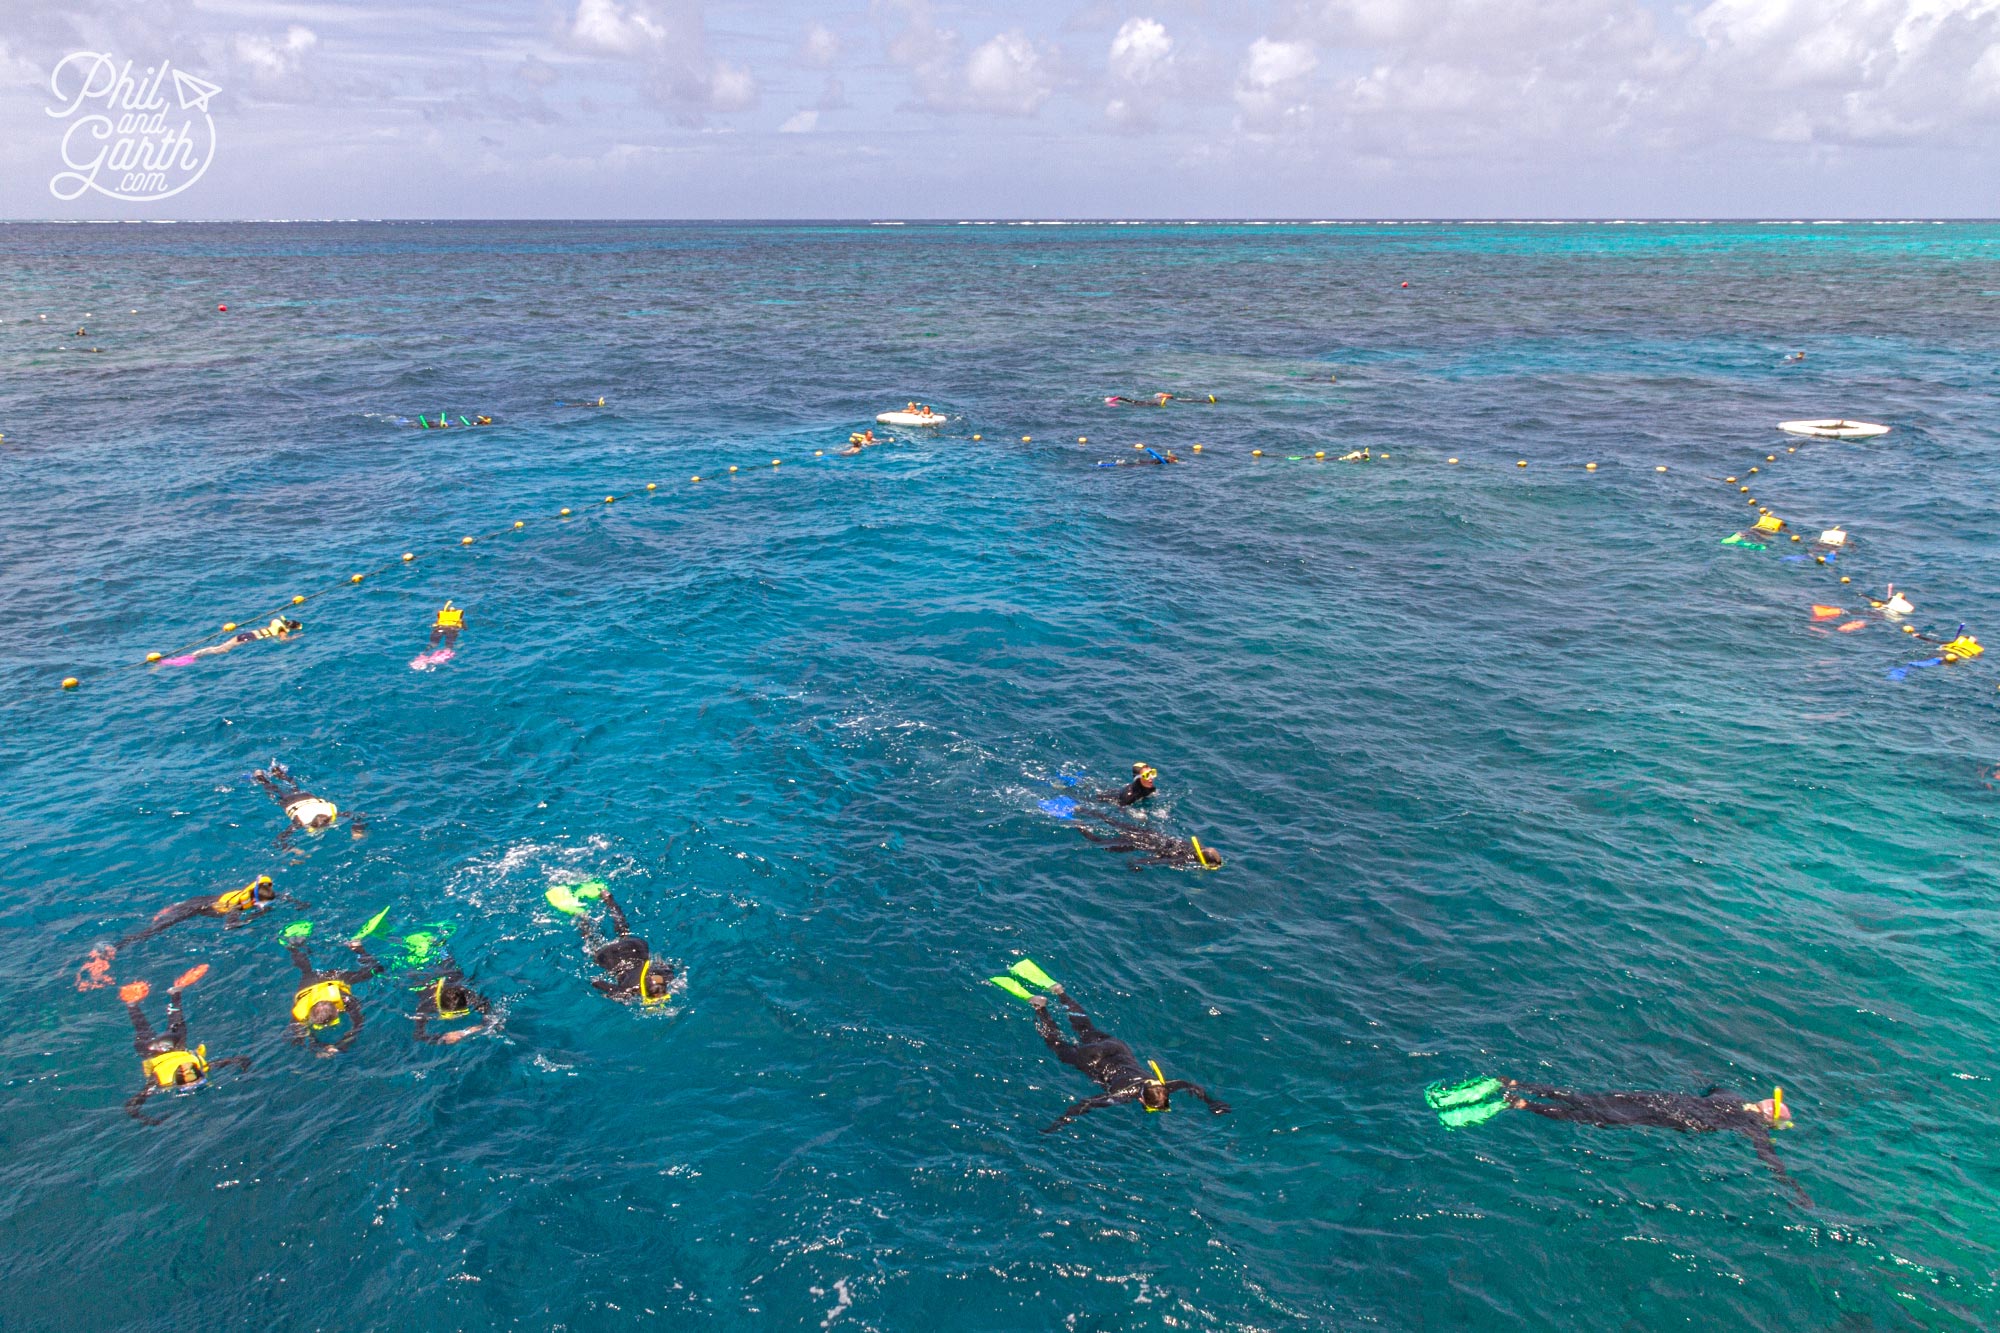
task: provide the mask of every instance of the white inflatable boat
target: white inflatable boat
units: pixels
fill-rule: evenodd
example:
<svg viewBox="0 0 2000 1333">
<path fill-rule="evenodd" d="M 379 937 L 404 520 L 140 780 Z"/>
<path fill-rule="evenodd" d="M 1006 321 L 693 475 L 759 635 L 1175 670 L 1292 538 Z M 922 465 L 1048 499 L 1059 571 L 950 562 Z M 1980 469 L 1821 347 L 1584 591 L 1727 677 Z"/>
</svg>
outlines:
<svg viewBox="0 0 2000 1333">
<path fill-rule="evenodd" d="M 1780 430 L 1794 435 L 1844 439 L 1875 437 L 1888 433 L 1890 428 L 1885 425 L 1840 419 L 1796 420 L 1777 423 Z"/>
<path fill-rule="evenodd" d="M 945 424 L 947 417 L 933 413 L 913 413 L 901 410 L 879 413 L 875 419 L 878 424 L 912 427 L 933 427 Z"/>
</svg>

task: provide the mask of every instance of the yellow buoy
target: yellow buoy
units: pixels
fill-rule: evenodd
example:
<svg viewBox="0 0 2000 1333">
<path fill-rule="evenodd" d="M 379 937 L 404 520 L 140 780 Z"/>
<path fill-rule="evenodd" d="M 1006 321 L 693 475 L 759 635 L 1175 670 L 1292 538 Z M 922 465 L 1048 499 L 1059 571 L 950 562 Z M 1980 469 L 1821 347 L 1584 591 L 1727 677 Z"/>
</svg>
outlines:
<svg viewBox="0 0 2000 1333">
<path fill-rule="evenodd" d="M 518 530 L 524 528 L 525 524 L 524 521 L 515 521 L 513 527 Z"/>
<path fill-rule="evenodd" d="M 1788 447 L 1788 453 L 1796 452 L 1796 447 L 1794 446 L 1792 447 Z"/>
<path fill-rule="evenodd" d="M 1801 541 L 1801 537 L 1797 534 L 1793 534 L 1790 539 L 1792 542 L 1797 542 Z"/>
<path fill-rule="evenodd" d="M 983 438 L 980 434 L 975 433 L 971 438 L 975 441 L 979 441 Z"/>
<path fill-rule="evenodd" d="M 298 605 L 302 604 L 308 599 L 303 595 L 295 595 L 292 599 L 292 605 Z"/>
<path fill-rule="evenodd" d="M 1760 470 L 1758 467 L 1754 466 L 1749 470 L 1750 474 L 1757 474 Z"/>
<path fill-rule="evenodd" d="M 1199 454 L 1203 449 L 1203 445 L 1199 443 L 1195 443 L 1192 447 L 1192 451 Z"/>
<path fill-rule="evenodd" d="M 1668 471 L 1668 467 L 1661 465 L 1655 468 L 1656 473 L 1664 473 Z"/>
<path fill-rule="evenodd" d="M 648 483 L 646 488 L 649 492 L 657 489 L 657 483 Z"/>
<path fill-rule="evenodd" d="M 227 622 L 222 625 L 222 631 L 226 633 L 231 632 L 237 629 L 237 624 L 234 622 Z"/>
<path fill-rule="evenodd" d="M 1775 461 L 1775 455 L 1767 455 L 1766 461 Z"/>
<path fill-rule="evenodd" d="M 782 461 L 781 459 L 773 459 L 770 464 L 774 467 L 780 466 Z"/>
<path fill-rule="evenodd" d="M 822 450 L 814 450 L 814 457 L 823 457 L 824 451 Z M 976 440 L 979 437 L 975 436 Z"/>
<path fill-rule="evenodd" d="M 1916 632 L 1915 628 L 1911 626 L 1904 626 L 1902 631 L 1908 634 L 1915 634 Z"/>
<path fill-rule="evenodd" d="M 77 677 L 66 677 L 61 683 L 61 688 L 67 690 L 77 688 L 80 682 Z"/>
<path fill-rule="evenodd" d="M 1747 485 L 1739 486 L 1739 493 L 1747 493 L 1749 489 Z"/>
<path fill-rule="evenodd" d="M 407 562 L 414 560 L 414 554 L 406 552 L 401 557 L 402 561 Z"/>
<path fill-rule="evenodd" d="M 616 497 L 613 495 L 607 495 L 604 499 L 604 504 L 610 504 L 615 502 Z"/>
<path fill-rule="evenodd" d="M 1738 480 L 1738 478 L 1734 476 L 1724 478 L 1727 484 L 1735 484 Z"/>
<path fill-rule="evenodd" d="M 475 543 L 474 537 L 468 535 L 461 539 L 461 546 L 469 546 Z"/>
<path fill-rule="evenodd" d="M 1135 443 L 1132 447 L 1136 450 L 1140 450 L 1146 447 L 1141 443 Z"/>
<path fill-rule="evenodd" d="M 1325 455 L 1324 451 L 1316 451 L 1314 455 L 1315 459 L 1324 459 Z"/>
<path fill-rule="evenodd" d="M 1082 444 L 1087 444 L 1087 437 L 1079 436 L 1077 439 L 1077 443 Z"/>
<path fill-rule="evenodd" d="M 728 469 L 729 473 L 734 473 L 738 471 L 738 467 L 735 465 L 730 465 Z"/>
<path fill-rule="evenodd" d="M 1841 576 L 1840 581 L 1843 584 L 1847 584 L 1851 582 L 1851 578 L 1848 576 Z"/>
<path fill-rule="evenodd" d="M 1525 468 L 1527 464 L 1526 460 L 1520 460 L 1516 462 L 1518 468 Z"/>
<path fill-rule="evenodd" d="M 1590 462 L 1585 465 L 1587 471 L 1593 471 L 1597 470 L 1597 464 L 1594 462 Z"/>
<path fill-rule="evenodd" d="M 571 516 L 572 510 L 566 507 L 559 510 L 559 516 L 566 517 Z"/>
<path fill-rule="evenodd" d="M 351 583 L 356 584 L 362 583 L 365 575 L 357 573 L 351 577 Z"/>
<path fill-rule="evenodd" d="M 1255 458 L 1263 456 L 1263 451 L 1260 449 L 1253 449 L 1251 452 L 1251 456 Z"/>
<path fill-rule="evenodd" d="M 1030 442 L 1032 437 L 1028 435 L 1021 436 L 1021 441 L 1025 443 Z"/>
<path fill-rule="evenodd" d="M 1385 453 L 1377 457 L 1382 460 L 1388 460 L 1391 456 Z"/>
<path fill-rule="evenodd" d="M 691 482 L 698 483 L 701 479 L 699 475 L 691 476 Z"/>
<path fill-rule="evenodd" d="M 162 654 L 155 652 L 147 654 L 145 660 L 149 663 L 157 662 L 161 660 Z"/>
</svg>

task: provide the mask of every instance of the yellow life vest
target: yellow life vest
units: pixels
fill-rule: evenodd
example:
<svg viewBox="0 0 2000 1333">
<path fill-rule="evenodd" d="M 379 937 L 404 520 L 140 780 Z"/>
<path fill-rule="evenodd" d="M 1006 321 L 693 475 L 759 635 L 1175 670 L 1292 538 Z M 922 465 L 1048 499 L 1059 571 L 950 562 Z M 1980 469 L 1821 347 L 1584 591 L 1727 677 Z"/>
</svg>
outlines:
<svg viewBox="0 0 2000 1333">
<path fill-rule="evenodd" d="M 274 619 L 269 625 L 253 632 L 253 637 L 259 640 L 278 637 L 288 632 L 285 623 L 282 619 Z"/>
<path fill-rule="evenodd" d="M 205 1057 L 205 1045 L 192 1052 L 184 1050 L 172 1050 L 145 1059 L 143 1063 L 144 1073 L 161 1089 L 187 1085 L 181 1084 L 178 1077 L 183 1070 L 193 1068 L 198 1078 L 205 1077 L 209 1067 Z"/>
<path fill-rule="evenodd" d="M 261 877 L 243 888 L 219 895 L 214 901 L 213 906 L 219 913 L 245 910 L 257 904 L 256 890 L 269 882 L 267 877 Z"/>
<path fill-rule="evenodd" d="M 447 607 L 438 611 L 435 624 L 435 628 L 462 628 L 463 620 L 463 611 L 457 608 Z"/>
<path fill-rule="evenodd" d="M 443 992 L 446 982 L 446 978 L 440 977 L 436 983 L 433 994 L 433 1002 L 439 1019 L 453 1019 L 468 1016 L 472 1011 L 470 1007 L 454 1010 L 447 1010 L 444 1005 Z"/>
<path fill-rule="evenodd" d="M 642 1004 L 647 1006 L 667 1002 L 671 997 L 670 987 L 656 996 L 648 995 L 647 984 L 651 962 L 649 957 L 642 965 L 638 983 L 637 993 Z"/>
<path fill-rule="evenodd" d="M 314 1007 L 321 1002 L 331 1002 L 344 1014 L 351 992 L 347 984 L 338 980 L 328 980 L 312 984 L 298 991 L 291 1011 L 294 1022 L 307 1023 Z M 314 1027 L 334 1026 L 330 1023 Z"/>
</svg>

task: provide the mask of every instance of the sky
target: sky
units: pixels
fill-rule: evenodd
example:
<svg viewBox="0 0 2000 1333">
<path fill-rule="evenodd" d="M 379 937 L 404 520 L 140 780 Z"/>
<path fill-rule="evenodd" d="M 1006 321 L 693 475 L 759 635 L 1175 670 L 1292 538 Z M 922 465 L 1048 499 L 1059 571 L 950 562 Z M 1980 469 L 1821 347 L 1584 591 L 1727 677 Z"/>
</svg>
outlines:
<svg viewBox="0 0 2000 1333">
<path fill-rule="evenodd" d="M 0 0 L 0 218 L 762 218 L 1991 217 L 2000 211 L 2000 0 L 1016 0 L 1006 4 L 910 0 L 500 0 L 478 5 L 383 0 Z M 173 67 L 217 88 L 188 110 L 180 84 L 166 90 L 168 125 L 105 122 L 102 140 L 84 122 L 118 95 L 72 53 L 103 53 L 106 70 Z M 51 191 L 57 175 L 129 138 L 148 152 L 185 122 L 195 128 L 165 173 L 114 173 L 101 161 L 73 200 Z"/>
</svg>

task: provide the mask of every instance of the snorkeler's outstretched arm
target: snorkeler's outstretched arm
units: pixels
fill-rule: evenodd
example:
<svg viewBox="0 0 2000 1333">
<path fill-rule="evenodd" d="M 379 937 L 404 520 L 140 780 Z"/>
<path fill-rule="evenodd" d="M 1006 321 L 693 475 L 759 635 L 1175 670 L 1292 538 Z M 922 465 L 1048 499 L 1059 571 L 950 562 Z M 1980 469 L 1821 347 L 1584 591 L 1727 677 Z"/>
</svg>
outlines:
<svg viewBox="0 0 2000 1333">
<path fill-rule="evenodd" d="M 150 1081 L 142 1089 L 125 1103 L 124 1110 L 130 1116 L 150 1126 L 157 1126 L 165 1123 L 165 1116 L 149 1116 L 143 1113 L 143 1105 L 149 1096 L 159 1088 Z"/>
<path fill-rule="evenodd" d="M 1175 1079 L 1164 1084 L 1168 1092 L 1187 1091 L 1205 1103 L 1214 1114 L 1222 1114 L 1230 1112 L 1231 1108 L 1228 1104 L 1215 1099 L 1199 1085 L 1187 1080 Z"/>
<path fill-rule="evenodd" d="M 366 947 L 357 941 L 350 941 L 347 946 L 363 966 L 357 969 L 350 969 L 333 975 L 334 978 L 350 986 L 357 985 L 383 973 L 386 969 L 382 963 L 367 952 Z"/>
<path fill-rule="evenodd" d="M 1743 1129 L 1744 1134 L 1750 1138 L 1760 1159 L 1793 1194 L 1803 1206 L 1810 1208 L 1816 1206 L 1804 1189 L 1788 1172 L 1775 1151 L 1770 1132 L 1765 1126 L 1758 1125 Z"/>
<path fill-rule="evenodd" d="M 621 908 L 607 886 L 601 891 L 601 898 L 613 923 L 617 937 L 623 938 L 631 934 L 629 926 Z"/>
<path fill-rule="evenodd" d="M 1093 1110 L 1123 1102 L 1136 1100 L 1140 1093 L 1135 1089 L 1120 1092 L 1100 1094 L 1074 1103 L 1056 1120 L 1040 1132 L 1051 1133 L 1062 1128 L 1077 1118 Z"/>
<path fill-rule="evenodd" d="M 1051 1050 L 1059 1054 L 1070 1045 L 1062 1036 L 1060 1031 L 1050 1013 L 1047 1004 L 1036 1004 L 1034 1010 L 1037 1030 Z"/>
</svg>

